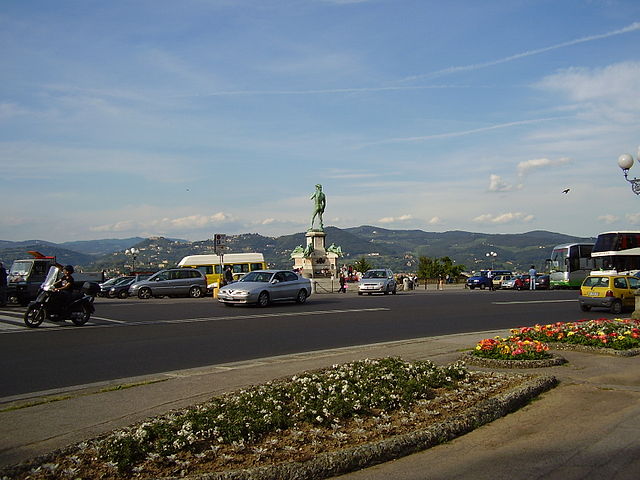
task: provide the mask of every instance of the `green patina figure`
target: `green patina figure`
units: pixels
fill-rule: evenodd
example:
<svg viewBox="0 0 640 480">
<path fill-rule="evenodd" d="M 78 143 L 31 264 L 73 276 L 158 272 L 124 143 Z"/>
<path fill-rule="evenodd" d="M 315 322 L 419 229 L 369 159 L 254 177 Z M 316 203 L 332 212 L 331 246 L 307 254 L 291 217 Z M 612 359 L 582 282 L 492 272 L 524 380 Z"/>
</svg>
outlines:
<svg viewBox="0 0 640 480">
<path fill-rule="evenodd" d="M 314 231 L 314 223 L 317 216 L 319 219 L 319 229 L 316 231 L 324 231 L 323 220 L 323 215 L 326 205 L 326 196 L 322 191 L 322 187 L 321 183 L 316 185 L 316 190 L 310 199 L 314 200 L 314 212 L 311 221 L 311 225 L 309 231 Z"/>
</svg>

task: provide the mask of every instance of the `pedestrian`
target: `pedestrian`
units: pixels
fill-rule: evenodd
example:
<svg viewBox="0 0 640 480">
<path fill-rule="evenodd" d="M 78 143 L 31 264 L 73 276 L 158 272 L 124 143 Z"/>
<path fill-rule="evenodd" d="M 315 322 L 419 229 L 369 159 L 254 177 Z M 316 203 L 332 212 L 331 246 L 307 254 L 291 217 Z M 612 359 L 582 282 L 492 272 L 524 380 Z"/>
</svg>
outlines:
<svg viewBox="0 0 640 480">
<path fill-rule="evenodd" d="M 444 290 L 444 277 L 441 275 L 439 275 L 438 282 L 438 290 Z"/>
<path fill-rule="evenodd" d="M 536 271 L 534 265 L 531 265 L 531 269 L 530 267 L 529 272 L 530 281 L 529 279 L 530 286 L 530 290 L 535 290 L 536 276 Z"/>
<path fill-rule="evenodd" d="M 226 266 L 224 274 L 224 280 L 226 284 L 229 284 L 233 282 L 233 275 L 232 271 L 231 266 Z"/>
<path fill-rule="evenodd" d="M 339 292 L 342 293 L 346 293 L 346 278 L 343 272 L 341 272 L 339 278 L 340 287 Z"/>
<path fill-rule="evenodd" d="M 5 268 L 2 262 L 0 262 L 0 306 L 2 307 L 6 306 L 7 300 L 7 273 Z"/>
<path fill-rule="evenodd" d="M 490 268 L 487 272 L 487 277 L 489 281 L 489 290 L 492 291 L 494 290 L 493 279 L 493 273 L 491 269 Z"/>
</svg>

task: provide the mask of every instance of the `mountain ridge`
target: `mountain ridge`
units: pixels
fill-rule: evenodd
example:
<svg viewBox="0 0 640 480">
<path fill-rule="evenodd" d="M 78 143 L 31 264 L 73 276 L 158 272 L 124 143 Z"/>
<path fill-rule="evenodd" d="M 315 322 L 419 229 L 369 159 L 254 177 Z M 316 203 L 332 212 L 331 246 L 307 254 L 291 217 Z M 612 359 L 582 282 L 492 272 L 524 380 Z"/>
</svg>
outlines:
<svg viewBox="0 0 640 480">
<path fill-rule="evenodd" d="M 395 271 L 416 271 L 419 256 L 434 258 L 447 257 L 471 270 L 491 267 L 509 269 L 526 269 L 532 264 L 541 270 L 554 245 L 575 242 L 595 242 L 595 237 L 577 237 L 561 233 L 538 230 L 515 234 L 493 234 L 455 230 L 440 232 L 429 232 L 417 229 L 411 230 L 397 230 L 367 225 L 342 229 L 330 226 L 325 229 L 327 245 L 334 243 L 342 247 L 345 256 L 340 259 L 340 263 L 351 263 L 364 256 L 374 267 L 390 267 Z M 14 242 L 0 239 L 0 258 L 9 266 L 14 259 L 28 257 L 27 250 L 38 250 L 47 255 L 55 255 L 60 263 L 69 263 L 89 270 L 126 271 L 131 269 L 133 258 L 124 251 L 134 246 L 140 251 L 135 258 L 136 269 L 155 270 L 175 265 L 185 255 L 214 253 L 213 240 L 190 241 L 160 237 L 131 237 L 124 239 L 106 239 L 56 243 L 40 240 Z M 290 252 L 297 246 L 306 244 L 305 232 L 269 238 L 253 232 L 227 236 L 228 253 L 253 251 L 263 253 L 267 262 L 276 268 L 291 268 Z"/>
</svg>

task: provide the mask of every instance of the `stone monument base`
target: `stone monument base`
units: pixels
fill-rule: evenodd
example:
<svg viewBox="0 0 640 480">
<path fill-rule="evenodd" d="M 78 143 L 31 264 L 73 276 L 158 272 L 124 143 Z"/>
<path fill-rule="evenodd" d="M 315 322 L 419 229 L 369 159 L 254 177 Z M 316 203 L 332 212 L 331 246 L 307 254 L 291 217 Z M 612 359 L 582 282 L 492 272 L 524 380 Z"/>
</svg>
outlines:
<svg viewBox="0 0 640 480">
<path fill-rule="evenodd" d="M 326 235 L 324 231 L 311 230 L 306 233 L 306 248 L 302 251 L 294 251 L 291 256 L 294 261 L 294 269 L 298 270 L 305 278 L 336 278 L 337 274 L 337 261 L 338 255 L 333 252 L 328 252 L 325 245 Z"/>
</svg>

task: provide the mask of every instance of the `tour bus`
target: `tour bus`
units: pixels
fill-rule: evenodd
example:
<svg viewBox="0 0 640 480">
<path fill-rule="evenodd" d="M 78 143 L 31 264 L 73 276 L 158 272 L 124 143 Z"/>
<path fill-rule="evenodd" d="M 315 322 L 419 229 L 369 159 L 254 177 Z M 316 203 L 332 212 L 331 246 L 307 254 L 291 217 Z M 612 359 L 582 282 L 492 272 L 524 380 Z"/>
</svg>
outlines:
<svg viewBox="0 0 640 480">
<path fill-rule="evenodd" d="M 177 265 L 181 267 L 191 267 L 199 270 L 206 276 L 209 289 L 220 285 L 223 275 L 223 271 L 227 266 L 231 267 L 235 279 L 251 271 L 266 269 L 267 267 L 262 253 L 230 253 L 221 256 L 213 254 L 203 255 L 192 255 L 184 257 Z M 224 267 L 221 266 L 221 259 L 224 263 Z"/>
<path fill-rule="evenodd" d="M 550 288 L 579 288 L 583 281 L 595 267 L 595 261 L 592 257 L 592 252 L 594 247 L 594 243 L 568 243 L 555 246 L 552 251 L 551 257 L 548 261 L 549 280 Z"/>
<path fill-rule="evenodd" d="M 593 247 L 592 256 L 595 262 L 594 273 L 625 274 L 633 275 L 640 271 L 640 231 L 616 231 L 601 233 L 597 236 L 595 246 Z"/>
</svg>

